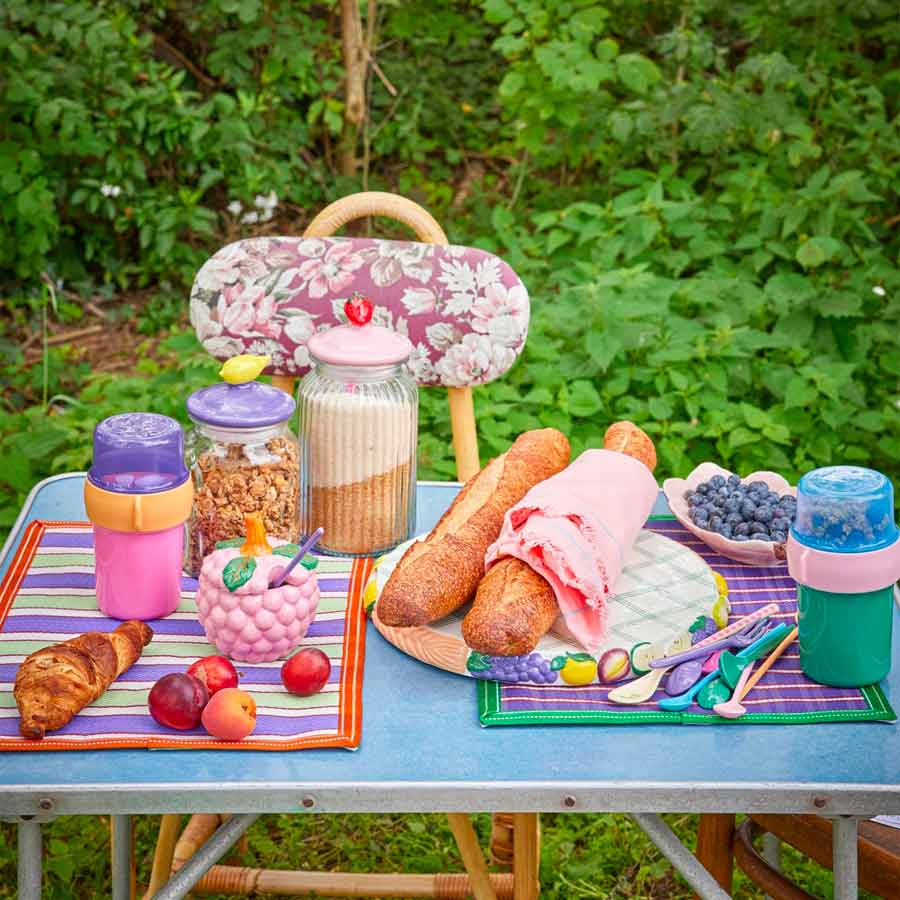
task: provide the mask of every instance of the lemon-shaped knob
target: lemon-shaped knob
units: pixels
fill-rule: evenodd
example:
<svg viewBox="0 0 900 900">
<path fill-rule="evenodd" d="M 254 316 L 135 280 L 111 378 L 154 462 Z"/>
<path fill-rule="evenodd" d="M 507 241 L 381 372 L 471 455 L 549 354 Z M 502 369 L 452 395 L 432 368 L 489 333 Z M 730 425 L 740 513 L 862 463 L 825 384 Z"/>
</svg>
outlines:
<svg viewBox="0 0 900 900">
<path fill-rule="evenodd" d="M 247 383 L 256 379 L 270 362 L 271 358 L 267 355 L 240 354 L 227 360 L 221 368 L 219 374 L 222 379 L 228 383 L 233 384 Z"/>
</svg>

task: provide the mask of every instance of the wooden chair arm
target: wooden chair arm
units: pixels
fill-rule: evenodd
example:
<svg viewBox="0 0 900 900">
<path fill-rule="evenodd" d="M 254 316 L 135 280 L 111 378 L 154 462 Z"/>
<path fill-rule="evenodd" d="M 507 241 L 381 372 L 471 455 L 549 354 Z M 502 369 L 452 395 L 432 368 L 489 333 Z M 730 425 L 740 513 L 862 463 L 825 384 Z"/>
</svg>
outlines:
<svg viewBox="0 0 900 900">
<path fill-rule="evenodd" d="M 763 831 L 752 819 L 745 819 L 736 830 L 734 844 L 734 855 L 737 865 L 750 879 L 755 884 L 774 900 L 816 900 L 810 894 L 798 887 L 770 865 L 757 851 L 753 844 L 754 838 Z"/>
</svg>

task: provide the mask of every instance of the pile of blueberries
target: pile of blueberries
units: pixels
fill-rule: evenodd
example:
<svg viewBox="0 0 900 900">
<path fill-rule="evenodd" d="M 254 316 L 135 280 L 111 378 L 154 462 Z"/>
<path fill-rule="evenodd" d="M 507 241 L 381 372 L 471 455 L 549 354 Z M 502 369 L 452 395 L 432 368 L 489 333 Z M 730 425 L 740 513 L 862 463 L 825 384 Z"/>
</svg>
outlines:
<svg viewBox="0 0 900 900">
<path fill-rule="evenodd" d="M 796 499 L 790 495 L 781 496 L 770 490 L 764 482 L 758 480 L 744 485 L 736 474 L 729 476 L 715 475 L 706 482 L 699 484 L 695 491 L 687 491 L 684 496 L 690 507 L 690 518 L 698 527 L 737 541 L 758 540 L 783 543 L 796 515 Z"/>
</svg>

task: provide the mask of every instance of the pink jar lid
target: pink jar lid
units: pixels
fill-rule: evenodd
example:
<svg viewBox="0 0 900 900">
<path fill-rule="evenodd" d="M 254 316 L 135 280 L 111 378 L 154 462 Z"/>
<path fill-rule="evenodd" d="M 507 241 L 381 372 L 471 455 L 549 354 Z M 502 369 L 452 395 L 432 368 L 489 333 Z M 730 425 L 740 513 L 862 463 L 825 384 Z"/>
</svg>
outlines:
<svg viewBox="0 0 900 900">
<path fill-rule="evenodd" d="M 357 293 L 344 306 L 349 323 L 313 335 L 306 344 L 309 352 L 317 361 L 337 365 L 362 366 L 377 366 L 401 363 L 408 359 L 413 349 L 411 341 L 403 335 L 384 327 L 374 325 L 370 322 L 373 310 L 371 302 Z"/>
</svg>

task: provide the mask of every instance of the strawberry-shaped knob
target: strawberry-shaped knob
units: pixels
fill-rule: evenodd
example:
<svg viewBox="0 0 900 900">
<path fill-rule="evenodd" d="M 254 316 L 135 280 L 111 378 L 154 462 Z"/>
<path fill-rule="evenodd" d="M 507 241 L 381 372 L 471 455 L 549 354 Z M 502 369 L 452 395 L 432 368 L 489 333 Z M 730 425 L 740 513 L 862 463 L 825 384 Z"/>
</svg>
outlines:
<svg viewBox="0 0 900 900">
<path fill-rule="evenodd" d="M 349 322 L 357 326 L 363 326 L 369 323 L 373 314 L 373 305 L 370 300 L 358 292 L 354 292 L 350 299 L 345 302 L 344 310 Z"/>
</svg>

